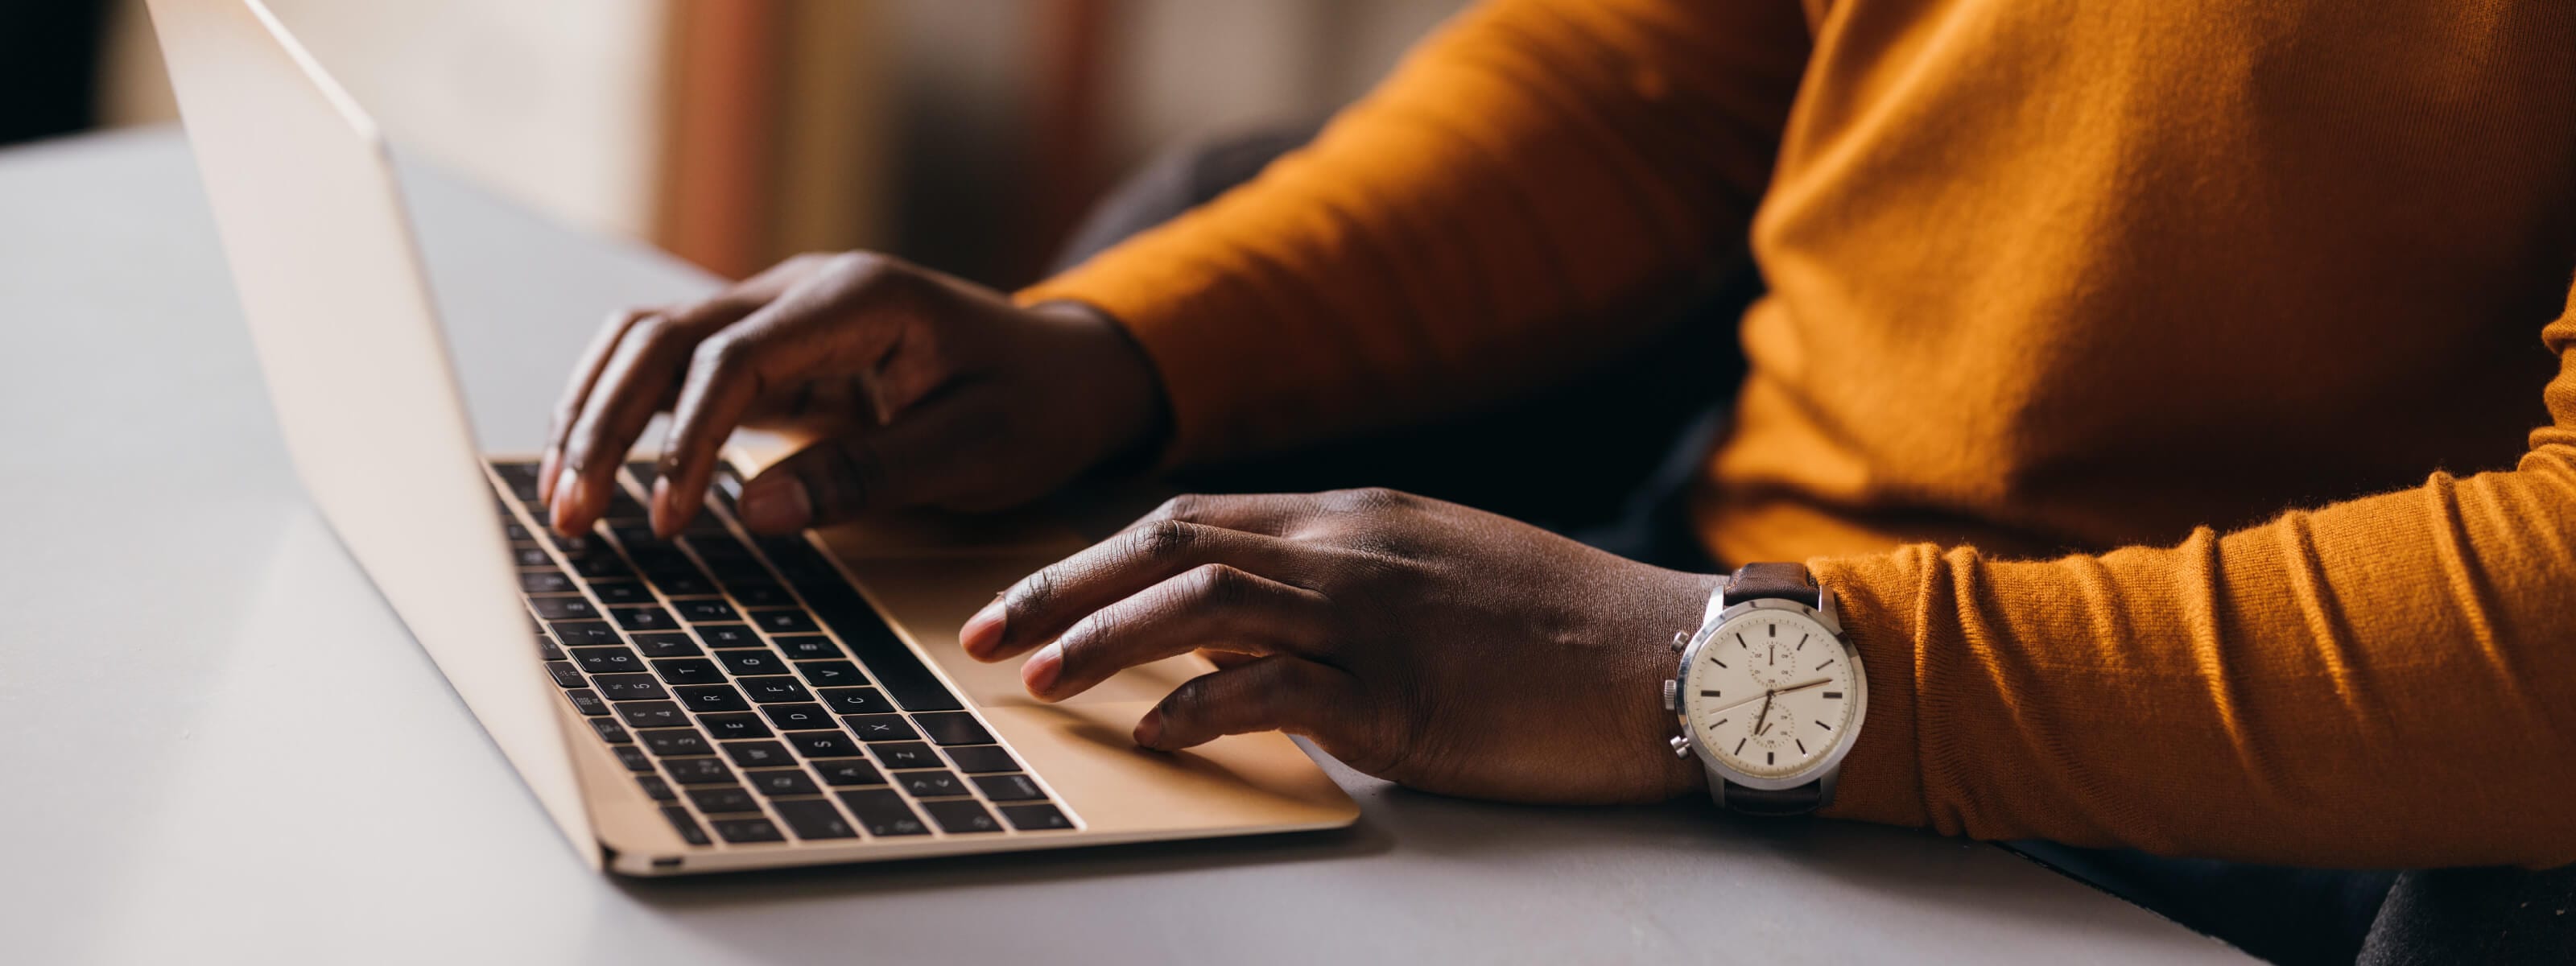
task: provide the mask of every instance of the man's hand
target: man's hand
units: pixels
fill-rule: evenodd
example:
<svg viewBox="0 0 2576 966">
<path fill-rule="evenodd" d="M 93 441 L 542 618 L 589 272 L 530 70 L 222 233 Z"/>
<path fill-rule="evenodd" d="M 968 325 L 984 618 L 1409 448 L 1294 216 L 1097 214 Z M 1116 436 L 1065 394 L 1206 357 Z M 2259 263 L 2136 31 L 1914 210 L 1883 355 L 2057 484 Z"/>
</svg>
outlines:
<svg viewBox="0 0 2576 966">
<path fill-rule="evenodd" d="M 1674 631 L 1694 627 L 1718 578 L 1664 570 L 1613 556 L 1511 520 L 1451 504 L 1378 489 L 1306 495 L 1178 497 L 1125 532 L 1022 580 L 960 629 L 966 651 L 989 662 L 1032 651 L 1021 672 L 1031 694 L 1050 701 L 1075 695 L 1127 667 L 1204 648 L 1221 667 L 1176 689 L 1135 726 L 1136 742 L 1153 749 L 1182 749 L 1227 734 L 1277 729 L 1310 737 L 1329 753 L 1370 774 L 1441 793 L 1524 801 L 1601 802 L 1661 800 L 1704 784 L 1699 766 L 1669 753 L 1674 720 L 1658 706 L 1658 684 L 1677 664 L 1667 645 Z"/>
<path fill-rule="evenodd" d="M 604 512 L 619 463 L 656 412 L 669 408 L 674 416 L 649 508 L 657 531 L 674 534 L 697 512 L 723 442 L 738 425 L 794 426 L 826 437 L 747 482 L 739 503 L 745 525 L 767 532 L 787 532 L 872 509 L 926 504 L 958 509 L 995 509 L 1040 496 L 1122 452 L 1148 445 L 1163 421 L 1161 391 L 1147 358 L 1111 320 L 1082 307 L 1062 304 L 1020 308 L 997 293 L 884 256 L 856 253 L 796 256 L 699 304 L 622 312 L 603 327 L 567 387 L 544 453 L 539 486 L 558 531 L 582 533 Z"/>
</svg>

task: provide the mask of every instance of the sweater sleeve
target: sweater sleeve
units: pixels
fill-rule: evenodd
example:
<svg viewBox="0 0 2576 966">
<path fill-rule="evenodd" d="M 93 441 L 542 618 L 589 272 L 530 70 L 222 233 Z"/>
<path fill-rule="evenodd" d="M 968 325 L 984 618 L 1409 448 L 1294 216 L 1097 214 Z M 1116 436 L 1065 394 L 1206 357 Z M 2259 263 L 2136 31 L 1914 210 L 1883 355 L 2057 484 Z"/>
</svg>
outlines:
<svg viewBox="0 0 2576 966">
<path fill-rule="evenodd" d="M 1464 13 L 1420 46 L 1378 90 L 1337 117 L 1311 145 L 1276 162 L 1254 181 L 1021 294 L 1023 303 L 1067 299 L 1095 306 L 1129 327 L 1156 365 L 1173 406 L 1173 460 L 1224 459 L 1451 412 L 1579 372 L 1582 366 L 1636 344 L 1657 321 L 1651 309 L 1681 296 L 1743 245 L 1749 217 L 1765 185 L 1808 47 L 1802 10 L 1789 0 L 1494 0 Z"/>
<path fill-rule="evenodd" d="M 2516 469 L 2459 478 L 2436 472 L 2421 487 L 2341 502 L 2223 535 L 2200 530 L 2178 544 L 2037 562 L 1994 562 L 1967 548 L 1909 547 L 1889 554 L 1809 561 L 1832 587 L 1871 677 L 1869 719 L 1845 767 L 1836 814 L 1988 838 L 2038 837 L 2076 844 L 2308 865 L 2410 867 L 2486 864 L 2560 865 L 2576 854 L 2576 553 L 2576 298 L 2542 333 L 2562 365 L 2542 398 L 2552 423 L 2535 431 Z"/>
</svg>

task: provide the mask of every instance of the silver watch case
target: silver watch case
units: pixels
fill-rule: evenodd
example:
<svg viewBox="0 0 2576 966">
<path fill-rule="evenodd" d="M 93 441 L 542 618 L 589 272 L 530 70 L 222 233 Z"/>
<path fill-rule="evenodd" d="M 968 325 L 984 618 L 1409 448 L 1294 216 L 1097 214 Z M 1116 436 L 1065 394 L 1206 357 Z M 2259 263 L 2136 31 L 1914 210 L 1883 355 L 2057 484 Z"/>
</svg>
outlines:
<svg viewBox="0 0 2576 966">
<path fill-rule="evenodd" d="M 1825 799 L 1829 801 L 1841 762 L 1849 752 L 1866 721 L 1868 688 L 1866 679 L 1867 669 L 1846 637 L 1836 614 L 1833 595 L 1820 589 L 1821 608 L 1811 608 L 1798 602 L 1774 598 L 1761 598 L 1728 605 L 1708 616 L 1684 649 L 1673 683 L 1675 695 L 1690 693 L 1689 673 L 1702 648 L 1714 637 L 1718 628 L 1741 614 L 1758 609 L 1780 609 L 1806 615 L 1827 628 L 1852 669 L 1856 700 L 1852 721 L 1825 756 L 1806 769 L 1786 776 L 1767 778 L 1746 775 L 1722 763 L 1699 740 L 1677 696 L 1672 708 L 1680 734 L 1687 741 L 1689 750 L 1713 776 L 1742 787 L 1763 790 L 1784 790 L 1822 779 Z"/>
</svg>

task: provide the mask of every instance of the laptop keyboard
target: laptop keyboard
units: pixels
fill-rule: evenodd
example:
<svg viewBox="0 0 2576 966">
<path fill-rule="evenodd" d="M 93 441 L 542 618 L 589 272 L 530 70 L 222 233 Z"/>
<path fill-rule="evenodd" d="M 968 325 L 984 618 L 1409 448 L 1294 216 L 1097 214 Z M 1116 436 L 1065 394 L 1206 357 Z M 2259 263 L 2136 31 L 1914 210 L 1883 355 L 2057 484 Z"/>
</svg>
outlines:
<svg viewBox="0 0 2576 966">
<path fill-rule="evenodd" d="M 804 537 L 751 537 L 732 516 L 740 479 L 721 469 L 706 508 L 676 540 L 655 537 L 637 495 L 650 492 L 652 464 L 628 464 L 605 518 L 590 535 L 566 539 L 541 526 L 534 463 L 491 463 L 504 525 L 547 674 L 688 843 L 711 848 L 920 836 L 1013 835 L 1075 829 L 1075 820 L 899 638 L 833 564 Z"/>
</svg>

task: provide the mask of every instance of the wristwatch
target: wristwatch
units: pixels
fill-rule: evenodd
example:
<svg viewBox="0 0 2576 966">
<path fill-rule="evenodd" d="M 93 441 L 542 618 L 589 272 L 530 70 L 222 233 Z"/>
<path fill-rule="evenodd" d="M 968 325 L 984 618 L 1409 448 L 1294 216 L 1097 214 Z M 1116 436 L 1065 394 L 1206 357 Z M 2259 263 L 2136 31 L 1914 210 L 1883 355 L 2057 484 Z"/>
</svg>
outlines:
<svg viewBox="0 0 2576 966">
<path fill-rule="evenodd" d="M 1670 743 L 1677 757 L 1697 756 L 1708 772 L 1711 793 L 1721 806 L 1752 815 L 1798 815 L 1830 803 L 1839 769 L 1864 720 L 1867 690 L 1859 655 L 1842 633 L 1831 594 L 1800 564 L 1756 563 L 1739 568 L 1712 596 L 1698 631 L 1677 633 L 1671 644 L 1682 656 L 1675 677 L 1663 683 L 1664 708 L 1676 715 L 1681 731 Z"/>
</svg>

